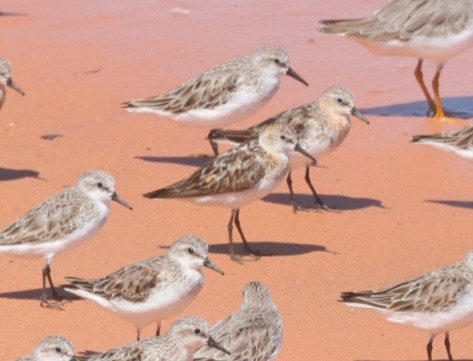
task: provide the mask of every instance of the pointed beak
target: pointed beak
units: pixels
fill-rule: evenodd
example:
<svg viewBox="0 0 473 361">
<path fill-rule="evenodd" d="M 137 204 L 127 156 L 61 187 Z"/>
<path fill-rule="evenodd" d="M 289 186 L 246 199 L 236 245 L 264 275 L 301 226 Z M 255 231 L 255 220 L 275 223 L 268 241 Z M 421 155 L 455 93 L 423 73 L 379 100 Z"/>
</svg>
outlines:
<svg viewBox="0 0 473 361">
<path fill-rule="evenodd" d="M 126 201 L 115 192 L 114 192 L 111 198 L 112 200 L 117 202 L 118 203 L 131 210 L 133 210 L 133 207 Z"/>
<path fill-rule="evenodd" d="M 298 74 L 290 67 L 289 66 L 286 72 L 286 76 L 287 75 L 299 81 L 305 85 L 308 86 L 310 85 Z"/>
<path fill-rule="evenodd" d="M 305 150 L 297 143 L 294 149 L 296 151 L 302 154 L 310 159 L 314 162 L 316 163 L 316 159 L 309 153 Z"/>
<path fill-rule="evenodd" d="M 367 124 L 370 124 L 369 120 L 356 108 L 354 106 L 351 112 L 352 115 L 361 120 Z"/>
<path fill-rule="evenodd" d="M 204 266 L 209 268 L 217 272 L 222 275 L 225 275 L 223 271 L 224 270 L 221 270 L 219 266 L 214 263 L 207 257 L 206 257 L 203 264 Z"/>
<path fill-rule="evenodd" d="M 231 355 L 231 353 L 218 343 L 211 337 L 210 336 L 207 342 L 207 345 L 223 352 L 228 355 Z"/>
<path fill-rule="evenodd" d="M 8 86 L 20 93 L 20 94 L 24 96 L 25 94 L 25 93 L 18 84 L 17 84 L 13 81 L 11 77 L 7 79 L 7 86 Z"/>
</svg>

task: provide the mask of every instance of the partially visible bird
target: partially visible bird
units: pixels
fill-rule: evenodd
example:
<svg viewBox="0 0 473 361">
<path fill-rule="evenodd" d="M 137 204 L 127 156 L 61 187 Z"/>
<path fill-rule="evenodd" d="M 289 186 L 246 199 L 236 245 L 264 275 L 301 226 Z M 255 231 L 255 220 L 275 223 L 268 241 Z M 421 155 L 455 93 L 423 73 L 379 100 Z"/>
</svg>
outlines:
<svg viewBox="0 0 473 361">
<path fill-rule="evenodd" d="M 18 358 L 14 361 L 79 361 L 79 359 L 74 356 L 74 351 L 73 346 L 71 342 L 65 338 L 58 336 L 50 336 L 42 340 L 33 350 L 32 354 Z"/>
<path fill-rule="evenodd" d="M 0 58 L 0 109 L 2 108 L 6 98 L 6 86 L 10 87 L 18 92 L 24 96 L 25 92 L 21 89 L 19 85 L 14 82 L 11 76 L 11 63 L 7 60 L 3 58 Z"/>
</svg>

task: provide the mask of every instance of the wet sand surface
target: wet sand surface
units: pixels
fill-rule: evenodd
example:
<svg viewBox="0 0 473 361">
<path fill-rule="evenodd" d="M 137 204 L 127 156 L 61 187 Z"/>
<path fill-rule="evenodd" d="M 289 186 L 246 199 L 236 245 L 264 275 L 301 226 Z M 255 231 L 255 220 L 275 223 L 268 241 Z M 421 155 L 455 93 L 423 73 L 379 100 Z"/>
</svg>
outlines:
<svg viewBox="0 0 473 361">
<path fill-rule="evenodd" d="M 183 314 L 201 316 L 213 323 L 239 308 L 242 288 L 249 280 L 260 280 L 269 286 L 285 322 L 284 344 L 279 360 L 425 360 L 428 334 L 387 321 L 374 311 L 351 309 L 337 302 L 340 291 L 379 288 L 406 280 L 461 259 L 471 248 L 471 220 L 473 203 L 471 162 L 453 154 L 410 143 L 411 135 L 453 129 L 467 123 L 439 126 L 423 115 L 427 107 L 413 75 L 416 59 L 375 56 L 355 42 L 318 33 L 318 19 L 367 15 L 385 3 L 381 0 L 220 2 L 164 1 L 49 1 L 4 0 L 0 9 L 1 54 L 13 63 L 13 78 L 26 92 L 25 98 L 10 90 L 0 116 L 0 224 L 2 229 L 42 200 L 66 186 L 72 185 L 83 171 L 94 168 L 106 169 L 117 179 L 117 191 L 135 207 L 131 212 L 115 203 L 105 228 L 88 242 L 58 257 L 52 264 L 53 279 L 60 284 L 66 276 L 97 277 L 129 263 L 163 253 L 174 240 L 185 234 L 196 234 L 210 243 L 210 256 L 227 273 L 224 277 L 205 269 L 206 282 L 199 296 Z M 311 170 L 314 183 L 326 203 L 341 209 L 342 213 L 293 213 L 285 183 L 265 199 L 241 208 L 241 222 L 253 247 L 274 255 L 242 266 L 229 261 L 226 228 L 230 211 L 171 200 L 147 200 L 141 194 L 184 178 L 206 160 L 195 156 L 210 151 L 205 131 L 185 127 L 150 114 L 131 114 L 119 108 L 122 101 L 164 92 L 204 70 L 231 57 L 245 55 L 257 47 L 270 42 L 287 48 L 293 68 L 311 84 L 309 88 L 285 76 L 278 93 L 260 112 L 234 126 L 242 129 L 281 111 L 315 99 L 330 85 L 341 84 L 355 91 L 358 105 L 370 119 L 370 127 L 354 118 L 351 133 L 339 149 L 322 160 Z M 42 261 L 0 257 L 1 361 L 29 353 L 44 336 L 59 334 L 72 340 L 78 353 L 102 351 L 134 340 L 135 328 L 90 301 L 73 300 L 61 312 L 39 307 Z M 440 82 L 446 108 L 462 111 L 465 119 L 473 115 L 471 50 L 447 62 Z M 451 333 L 452 351 L 456 360 L 473 358 L 472 327 Z M 305 206 L 312 202 L 302 168 L 293 174 L 295 190 Z M 434 342 L 434 359 L 447 359 L 441 336 Z M 425 73 L 428 80 L 434 73 L 434 65 L 427 64 Z M 142 334 L 151 337 L 155 327 L 148 327 Z M 50 141 L 41 138 L 50 134 L 62 135 Z M 163 323 L 166 331 L 172 320 Z"/>
</svg>

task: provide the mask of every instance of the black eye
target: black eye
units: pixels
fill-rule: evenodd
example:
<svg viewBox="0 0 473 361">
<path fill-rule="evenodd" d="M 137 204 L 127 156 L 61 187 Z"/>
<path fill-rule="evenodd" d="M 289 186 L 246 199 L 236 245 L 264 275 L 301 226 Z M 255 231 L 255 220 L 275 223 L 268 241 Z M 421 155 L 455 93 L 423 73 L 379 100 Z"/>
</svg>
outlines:
<svg viewBox="0 0 473 361">
<path fill-rule="evenodd" d="M 194 250 L 192 248 L 188 248 L 187 250 L 189 254 L 194 254 Z"/>
<path fill-rule="evenodd" d="M 199 329 L 195 329 L 194 332 L 197 336 L 198 335 L 201 333 L 201 330 Z"/>
<path fill-rule="evenodd" d="M 338 103 L 342 103 L 344 101 L 340 98 L 338 98 L 337 101 Z"/>
<path fill-rule="evenodd" d="M 286 136 L 282 135 L 280 137 L 281 140 L 286 140 Z"/>
<path fill-rule="evenodd" d="M 277 65 L 281 65 L 282 64 L 280 60 L 278 59 L 274 59 L 274 61 Z"/>
<path fill-rule="evenodd" d="M 97 183 L 98 188 L 103 188 L 103 183 L 99 182 L 100 183 Z"/>
<path fill-rule="evenodd" d="M 62 353 L 60 352 L 62 351 L 60 347 L 55 347 L 55 351 L 58 353 Z"/>
</svg>

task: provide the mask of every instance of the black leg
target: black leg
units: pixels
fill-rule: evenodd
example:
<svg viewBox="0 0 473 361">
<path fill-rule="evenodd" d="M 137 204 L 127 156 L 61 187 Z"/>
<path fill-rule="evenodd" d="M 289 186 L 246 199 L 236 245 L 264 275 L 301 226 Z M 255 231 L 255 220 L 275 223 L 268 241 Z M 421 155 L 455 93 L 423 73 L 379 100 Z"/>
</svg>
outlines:
<svg viewBox="0 0 473 361">
<path fill-rule="evenodd" d="M 137 341 L 140 341 L 141 329 L 137 328 Z"/>
<path fill-rule="evenodd" d="M 313 185 L 310 178 L 310 164 L 306 165 L 305 180 L 313 194 L 315 199 L 315 201 L 318 207 L 323 210 L 333 212 L 339 212 L 341 211 L 332 208 L 323 203 L 322 199 L 320 197 L 317 193 L 314 186 Z"/>
<path fill-rule="evenodd" d="M 242 238 L 243 244 L 246 250 L 251 257 L 255 259 L 259 259 L 260 257 L 259 253 L 257 251 L 253 251 L 250 247 L 242 230 L 239 218 L 239 209 L 237 209 L 235 213 L 234 220 L 236 226 L 241 238 Z M 233 215 L 233 210 L 232 213 Z"/>
<path fill-rule="evenodd" d="M 160 323 L 160 320 L 157 324 L 156 336 L 160 336 L 161 321 Z"/>
<path fill-rule="evenodd" d="M 291 174 L 291 170 L 286 178 L 286 182 L 288 186 L 291 198 L 291 202 L 293 207 L 293 212 L 296 213 L 297 213 L 298 210 L 302 210 L 297 201 L 295 195 L 293 191 Z"/>
<path fill-rule="evenodd" d="M 432 361 L 432 353 L 433 345 L 433 341 L 435 337 L 435 335 L 432 335 L 427 345 L 427 347 L 428 361 Z"/>
<path fill-rule="evenodd" d="M 445 333 L 445 339 L 444 341 L 448 356 L 449 360 L 449 361 L 453 361 L 453 358 L 451 352 L 450 346 L 449 333 Z"/>
<path fill-rule="evenodd" d="M 233 209 L 231 213 L 231 216 L 228 225 L 228 230 L 229 242 L 230 252 L 230 256 L 232 260 L 238 262 L 238 258 L 236 257 L 234 248 L 233 239 L 233 224 L 237 210 Z"/>
</svg>

